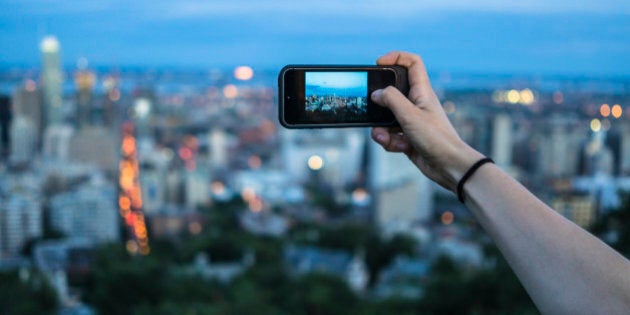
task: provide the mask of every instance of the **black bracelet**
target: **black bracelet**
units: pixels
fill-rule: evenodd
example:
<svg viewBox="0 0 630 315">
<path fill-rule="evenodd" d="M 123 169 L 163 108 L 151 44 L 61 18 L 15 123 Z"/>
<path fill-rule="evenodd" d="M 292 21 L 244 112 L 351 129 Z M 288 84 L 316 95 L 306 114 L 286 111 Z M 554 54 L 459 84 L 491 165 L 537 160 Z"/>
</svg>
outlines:
<svg viewBox="0 0 630 315">
<path fill-rule="evenodd" d="M 491 158 L 487 157 L 486 157 L 473 164 L 460 180 L 457 185 L 457 194 L 458 198 L 461 203 L 464 203 L 464 194 L 463 187 L 466 181 L 476 172 L 478 168 L 487 163 L 494 163 L 494 162 Z"/>
</svg>

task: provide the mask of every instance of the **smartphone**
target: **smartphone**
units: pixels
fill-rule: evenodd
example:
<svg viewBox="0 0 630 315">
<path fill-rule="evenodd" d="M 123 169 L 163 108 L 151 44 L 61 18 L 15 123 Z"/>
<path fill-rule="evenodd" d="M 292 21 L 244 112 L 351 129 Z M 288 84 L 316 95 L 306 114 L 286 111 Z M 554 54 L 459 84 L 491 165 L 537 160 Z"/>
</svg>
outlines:
<svg viewBox="0 0 630 315">
<path fill-rule="evenodd" d="M 398 88 L 404 95 L 408 94 L 407 68 L 399 66 L 321 65 L 287 65 L 281 71 L 278 77 L 279 90 L 279 121 L 285 128 L 329 128 L 383 126 L 393 126 L 397 125 L 396 119 L 390 110 L 373 102 L 370 97 L 371 93 L 375 90 L 391 86 Z"/>
</svg>

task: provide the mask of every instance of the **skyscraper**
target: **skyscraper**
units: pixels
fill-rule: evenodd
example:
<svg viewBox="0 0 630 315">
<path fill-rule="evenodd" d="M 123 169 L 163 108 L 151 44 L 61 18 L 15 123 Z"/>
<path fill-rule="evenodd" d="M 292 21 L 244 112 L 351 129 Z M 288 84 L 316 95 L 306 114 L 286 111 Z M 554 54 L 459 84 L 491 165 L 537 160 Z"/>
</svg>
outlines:
<svg viewBox="0 0 630 315">
<path fill-rule="evenodd" d="M 506 114 L 499 114 L 493 119 L 492 150 L 491 155 L 497 165 L 506 168 L 512 165 L 512 145 L 513 141 L 512 130 L 512 119 Z"/>
<path fill-rule="evenodd" d="M 42 236 L 42 218 L 41 203 L 37 198 L 23 194 L 15 194 L 5 198 L 0 198 L 0 259 L 17 255 L 23 247 L 29 240 Z"/>
<path fill-rule="evenodd" d="M 80 70 L 74 75 L 76 90 L 77 88 L 77 119 L 79 128 L 82 129 L 92 125 L 97 121 L 99 125 L 102 124 L 103 117 L 94 118 L 92 114 L 93 110 L 93 103 L 92 105 L 94 83 L 96 79 L 94 73 L 84 70 Z"/>
<path fill-rule="evenodd" d="M 3 95 L 0 95 L 0 158 L 4 158 L 8 155 L 10 147 L 10 139 L 9 128 L 12 116 L 10 103 L 9 98 Z"/>
<path fill-rule="evenodd" d="M 62 93 L 63 75 L 60 58 L 60 46 L 58 40 L 53 36 L 47 36 L 42 41 L 40 47 L 43 58 L 43 65 L 41 78 L 42 82 L 44 100 L 44 104 L 46 108 L 46 125 L 50 126 L 63 123 L 63 114 L 62 107 L 63 97 Z"/>
<path fill-rule="evenodd" d="M 409 160 L 404 154 L 396 154 L 387 152 L 374 142 L 370 141 L 371 158 L 370 163 L 370 186 L 374 195 L 374 221 L 380 228 L 387 229 L 393 225 L 408 224 L 428 219 L 431 213 L 433 201 L 433 192 L 430 182 Z"/>
<path fill-rule="evenodd" d="M 36 140 L 37 146 L 39 147 L 42 141 L 45 118 L 44 108 L 42 102 L 42 98 L 41 89 L 38 89 L 34 80 L 27 80 L 24 85 L 16 90 L 12 98 L 13 108 L 15 115 L 23 117 L 29 120 L 35 128 Z"/>
</svg>

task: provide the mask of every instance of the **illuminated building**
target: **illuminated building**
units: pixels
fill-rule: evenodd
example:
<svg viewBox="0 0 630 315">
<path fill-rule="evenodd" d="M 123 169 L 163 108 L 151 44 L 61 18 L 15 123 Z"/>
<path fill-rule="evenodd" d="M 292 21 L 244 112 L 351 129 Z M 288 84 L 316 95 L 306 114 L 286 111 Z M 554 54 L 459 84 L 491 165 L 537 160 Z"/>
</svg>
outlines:
<svg viewBox="0 0 630 315">
<path fill-rule="evenodd" d="M 120 189 L 118 201 L 120 215 L 124 222 L 128 234 L 126 245 L 127 251 L 131 254 L 149 255 L 150 251 L 148 234 L 143 209 L 142 191 L 139 174 L 138 153 L 136 141 L 134 134 L 134 125 L 128 122 L 123 125 L 123 134 L 121 146 L 121 152 L 122 156 L 119 165 L 119 185 Z"/>
<path fill-rule="evenodd" d="M 587 228 L 595 221 L 597 210 L 596 201 L 590 196 L 586 194 L 578 195 L 580 194 L 571 194 L 554 198 L 551 203 L 551 207 L 556 211 L 565 217 L 583 228 Z"/>
<path fill-rule="evenodd" d="M 321 130 L 282 130 L 282 148 L 281 148 L 283 164 L 290 175 L 299 182 L 303 182 L 309 179 L 313 171 L 317 171 L 322 180 L 334 187 L 340 187 L 356 179 L 360 166 L 360 161 L 366 139 L 361 130 L 319 129 Z M 321 167 L 313 168 L 315 160 L 322 163 Z"/>
<path fill-rule="evenodd" d="M 19 115 L 13 118 L 13 122 L 10 128 L 11 146 L 10 160 L 12 164 L 18 164 L 20 165 L 25 164 L 32 160 L 36 152 L 36 144 L 37 140 L 36 127 L 32 121 L 25 117 Z"/>
<path fill-rule="evenodd" d="M 53 36 L 47 36 L 42 41 L 40 45 L 43 61 L 42 76 L 41 74 L 44 104 L 46 107 L 46 126 L 51 126 L 63 123 L 64 118 L 62 109 L 63 97 L 62 91 L 63 79 L 63 75 L 60 58 L 60 46 L 58 40 Z"/>
<path fill-rule="evenodd" d="M 102 170 L 116 170 L 117 162 L 117 150 L 116 137 L 114 134 L 100 126 L 86 126 L 81 129 L 72 135 L 69 142 L 69 151 L 68 155 L 71 162 L 75 162 L 93 165 Z"/>
<path fill-rule="evenodd" d="M 23 246 L 30 240 L 42 236 L 42 215 L 40 202 L 29 197 L 29 196 L 16 194 L 8 197 L 0 203 L 0 259 L 18 255 Z"/>
<path fill-rule="evenodd" d="M 492 146 L 491 156 L 497 165 L 506 168 L 512 165 L 512 122 L 510 117 L 506 114 L 500 114 L 495 117 L 493 121 Z"/>
<path fill-rule="evenodd" d="M 50 216 L 51 224 L 54 228 L 68 236 L 75 237 L 83 237 L 96 242 L 104 242 L 115 241 L 119 239 L 119 222 L 115 203 L 116 197 L 115 188 L 112 184 L 97 176 L 95 176 L 87 183 L 80 186 L 77 190 L 68 192 L 54 196 L 51 200 Z"/>
<path fill-rule="evenodd" d="M 39 147 L 43 137 L 44 125 L 45 121 L 44 120 L 44 108 L 41 101 L 42 97 L 41 90 L 36 87 L 36 83 L 31 80 L 27 80 L 27 82 L 15 92 L 12 98 L 12 104 L 15 116 L 21 116 L 29 120 L 33 124 L 36 136 L 36 143 Z"/>
<path fill-rule="evenodd" d="M 403 223 L 410 224 L 427 220 L 431 212 L 433 201 L 433 191 L 430 182 L 404 154 L 396 154 L 387 152 L 377 144 L 371 141 L 369 147 L 371 155 L 370 162 L 370 187 L 374 198 L 373 215 L 375 223 L 382 229 L 387 230 L 389 225 L 395 225 Z"/>
<path fill-rule="evenodd" d="M 53 160 L 66 162 L 68 160 L 70 152 L 70 142 L 75 130 L 70 125 L 64 124 L 58 124 L 46 128 L 44 133 L 43 150 L 43 154 L 47 160 Z"/>
<path fill-rule="evenodd" d="M 94 73 L 85 70 L 81 70 L 76 73 L 74 77 L 76 90 L 77 90 L 77 119 L 79 128 L 82 129 L 91 125 L 97 121 L 102 122 L 102 117 L 98 117 L 98 119 L 92 114 L 93 108 L 93 88 L 96 79 Z"/>
<path fill-rule="evenodd" d="M 542 128 L 534 135 L 538 141 L 538 173 L 551 177 L 563 177 L 576 175 L 578 170 L 580 151 L 580 147 L 584 138 L 586 137 L 585 131 L 574 130 L 570 125 L 570 121 L 561 119 L 558 117 L 550 119 L 548 128 Z"/>
<path fill-rule="evenodd" d="M 209 136 L 210 148 L 210 160 L 211 164 L 214 169 L 222 169 L 227 167 L 228 159 L 228 141 L 226 133 L 220 129 L 216 128 L 211 131 Z"/>
<path fill-rule="evenodd" d="M 200 205 L 208 204 L 211 200 L 210 198 L 211 194 L 210 189 L 210 178 L 208 173 L 197 169 L 198 170 L 188 171 L 185 174 L 185 202 L 186 206 L 193 209 Z"/>
</svg>

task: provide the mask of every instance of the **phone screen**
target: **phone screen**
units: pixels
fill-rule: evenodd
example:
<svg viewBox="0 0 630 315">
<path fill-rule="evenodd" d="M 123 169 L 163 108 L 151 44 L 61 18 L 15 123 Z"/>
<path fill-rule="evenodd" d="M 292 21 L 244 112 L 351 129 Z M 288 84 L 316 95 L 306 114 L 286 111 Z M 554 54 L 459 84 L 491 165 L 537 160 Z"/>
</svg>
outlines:
<svg viewBox="0 0 630 315">
<path fill-rule="evenodd" d="M 285 70 L 281 75 L 280 83 L 281 97 L 280 120 L 286 127 L 295 128 L 340 127 L 392 125 L 396 123 L 394 116 L 389 110 L 372 102 L 369 96 L 373 91 L 387 86 L 396 84 L 396 73 L 393 69 L 372 67 L 368 68 L 328 68 L 324 67 L 310 68 L 301 68 L 297 67 Z"/>
<path fill-rule="evenodd" d="M 305 95 L 304 110 L 306 115 L 315 121 L 335 121 L 348 122 L 365 121 L 367 113 L 368 85 L 368 71 L 362 71 L 350 72 L 304 71 Z"/>
</svg>

